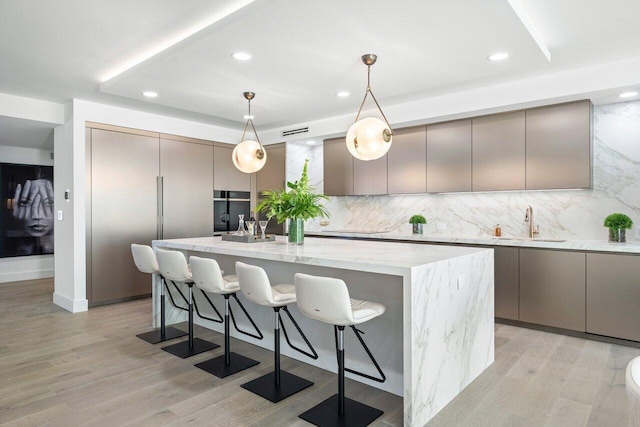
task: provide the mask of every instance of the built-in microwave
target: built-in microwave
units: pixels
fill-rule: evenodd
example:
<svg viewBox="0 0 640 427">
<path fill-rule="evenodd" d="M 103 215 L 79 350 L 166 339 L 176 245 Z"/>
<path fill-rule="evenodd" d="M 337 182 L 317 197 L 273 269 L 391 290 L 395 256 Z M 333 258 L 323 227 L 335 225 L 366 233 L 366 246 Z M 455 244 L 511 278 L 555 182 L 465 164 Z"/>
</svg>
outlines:
<svg viewBox="0 0 640 427">
<path fill-rule="evenodd" d="M 239 215 L 242 214 L 245 220 L 249 219 L 251 214 L 250 207 L 250 192 L 221 190 L 214 190 L 214 235 L 220 235 L 226 232 L 237 230 L 239 225 Z"/>
</svg>

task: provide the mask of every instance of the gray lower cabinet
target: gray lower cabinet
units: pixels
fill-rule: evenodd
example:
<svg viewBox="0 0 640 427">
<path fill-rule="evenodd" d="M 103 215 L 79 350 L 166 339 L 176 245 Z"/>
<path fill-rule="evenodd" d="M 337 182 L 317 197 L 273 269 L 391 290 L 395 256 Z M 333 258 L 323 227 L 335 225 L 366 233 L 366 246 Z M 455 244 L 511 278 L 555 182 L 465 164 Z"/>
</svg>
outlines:
<svg viewBox="0 0 640 427">
<path fill-rule="evenodd" d="M 526 190 L 591 188 L 592 105 L 589 100 L 581 101 L 526 110 Z"/>
<path fill-rule="evenodd" d="M 276 190 L 283 189 L 286 184 L 286 151 L 284 143 L 265 146 L 267 154 L 267 161 L 262 169 L 256 173 L 256 181 L 257 201 L 261 201 L 261 192 L 267 190 Z M 284 235 L 284 223 L 279 225 L 274 217 L 269 222 L 266 231 L 266 233 Z M 265 220 L 268 219 L 258 212 L 258 220 Z"/>
<path fill-rule="evenodd" d="M 507 247 L 494 247 L 495 300 L 495 317 L 506 319 L 519 320 L 519 249 Z"/>
<path fill-rule="evenodd" d="M 427 189 L 426 181 L 427 177 L 426 154 L 426 126 L 398 130 L 394 132 L 392 145 L 388 153 L 388 194 L 407 194 L 426 193 Z"/>
<path fill-rule="evenodd" d="M 325 139 L 323 146 L 323 156 L 324 160 L 323 164 L 324 194 L 331 196 L 346 196 L 354 194 L 354 159 L 346 147 L 345 138 Z"/>
<path fill-rule="evenodd" d="M 586 254 L 582 252 L 570 252 L 551 250 L 525 249 L 521 247 L 519 264 L 520 292 L 520 320 L 526 322 L 585 332 L 585 272 Z"/>
<path fill-rule="evenodd" d="M 586 331 L 590 333 L 636 341 L 640 341 L 640 256 L 634 255 L 602 254 L 590 253 L 587 256 L 587 282 Z"/>
<path fill-rule="evenodd" d="M 514 112 L 480 117 L 472 119 L 472 175 L 473 191 L 525 190 L 525 111 Z"/>
<path fill-rule="evenodd" d="M 471 119 L 466 119 L 427 126 L 427 192 L 470 192 L 472 188 L 472 180 L 471 169 L 472 157 L 471 134 Z"/>
<path fill-rule="evenodd" d="M 216 144 L 213 148 L 214 154 L 213 158 L 214 186 L 215 190 L 236 191 L 243 191 L 247 192 L 251 191 L 251 174 L 244 173 L 237 169 L 233 163 L 232 158 L 232 153 L 235 146 L 229 145 L 224 146 Z"/>
<path fill-rule="evenodd" d="M 387 188 L 387 163 L 388 156 L 386 155 L 376 160 L 364 161 L 357 159 L 353 159 L 353 195 L 385 195 L 388 193 Z"/>
</svg>

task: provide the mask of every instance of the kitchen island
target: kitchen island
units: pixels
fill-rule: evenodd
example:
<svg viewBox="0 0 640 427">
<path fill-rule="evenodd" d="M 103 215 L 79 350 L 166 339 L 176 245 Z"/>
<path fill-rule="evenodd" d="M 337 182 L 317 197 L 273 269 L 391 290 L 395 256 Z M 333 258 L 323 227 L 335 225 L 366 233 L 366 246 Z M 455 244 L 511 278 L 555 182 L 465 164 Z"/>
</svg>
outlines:
<svg viewBox="0 0 640 427">
<path fill-rule="evenodd" d="M 363 325 L 364 338 L 387 376 L 387 381 L 381 384 L 354 376 L 350 377 L 404 397 L 404 425 L 424 425 L 494 361 L 494 290 L 493 251 L 489 249 L 440 246 L 435 247 L 408 243 L 355 241 L 306 238 L 304 245 L 288 245 L 285 237 L 278 237 L 275 242 L 255 243 L 250 244 L 222 241 L 220 237 L 153 241 L 154 248 L 181 250 L 188 256 L 195 255 L 215 258 L 227 274 L 234 273 L 237 260 L 264 267 L 273 283 L 293 283 L 293 274 L 300 272 L 341 278 L 346 282 L 352 297 L 382 303 L 387 306 L 386 314 Z M 320 355 L 319 360 L 311 360 L 283 346 L 283 354 L 331 371 L 337 371 L 332 328 L 306 318 L 291 306 L 291 311 Z M 246 303 L 246 307 L 263 331 L 266 339 L 259 341 L 240 335 L 235 337 L 272 349 L 272 314 L 269 310 Z M 354 337 L 349 337 L 346 346 L 347 366 L 371 373 L 370 363 Z M 167 315 L 168 324 L 185 320 L 184 312 L 169 307 Z M 196 317 L 196 323 L 221 332 L 221 325 Z M 159 280 L 154 282 L 155 320 L 158 312 Z M 198 301 L 201 310 L 207 304 L 201 297 Z"/>
</svg>

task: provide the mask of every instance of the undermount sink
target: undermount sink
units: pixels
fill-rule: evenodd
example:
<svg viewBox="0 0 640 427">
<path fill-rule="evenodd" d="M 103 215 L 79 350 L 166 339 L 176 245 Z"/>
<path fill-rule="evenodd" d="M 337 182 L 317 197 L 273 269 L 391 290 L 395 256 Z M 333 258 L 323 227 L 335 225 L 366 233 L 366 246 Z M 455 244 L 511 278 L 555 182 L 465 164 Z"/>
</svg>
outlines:
<svg viewBox="0 0 640 427">
<path fill-rule="evenodd" d="M 564 242 L 567 240 L 565 239 L 558 239 L 542 238 L 538 238 L 516 237 L 499 237 L 496 239 L 501 240 L 526 241 L 531 242 Z"/>
</svg>

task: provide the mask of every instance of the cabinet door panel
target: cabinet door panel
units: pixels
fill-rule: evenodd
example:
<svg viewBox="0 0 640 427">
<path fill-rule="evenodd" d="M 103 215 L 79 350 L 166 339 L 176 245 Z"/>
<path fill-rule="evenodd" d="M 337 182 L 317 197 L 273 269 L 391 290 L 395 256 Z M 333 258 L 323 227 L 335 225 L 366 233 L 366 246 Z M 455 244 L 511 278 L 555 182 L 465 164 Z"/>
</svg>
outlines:
<svg viewBox="0 0 640 427">
<path fill-rule="evenodd" d="M 586 258 L 585 253 L 548 250 L 526 249 L 520 248 L 520 319 L 521 321 L 585 332 L 585 268 Z"/>
<path fill-rule="evenodd" d="M 591 188 L 591 104 L 589 100 L 526 110 L 526 189 L 530 190 L 545 189 L 552 189 Z"/>
<path fill-rule="evenodd" d="M 232 153 L 235 146 L 226 147 L 216 146 L 213 147 L 214 153 L 214 187 L 216 190 L 237 191 L 251 191 L 251 174 L 244 173 L 237 169 L 233 163 L 232 158 Z"/>
<path fill-rule="evenodd" d="M 514 320 L 519 320 L 519 248 L 495 247 L 494 252 L 495 284 L 495 317 Z"/>
<path fill-rule="evenodd" d="M 472 133 L 473 191 L 518 190 L 525 190 L 525 111 L 474 118 L 472 122 Z"/>
<path fill-rule="evenodd" d="M 275 146 L 268 146 L 265 148 L 267 152 L 267 161 L 264 167 L 256 173 L 257 202 L 261 201 L 261 192 L 267 190 L 278 190 L 284 188 L 286 184 L 286 152 L 284 144 Z M 276 219 L 272 218 L 269 222 L 267 227 L 266 232 L 270 234 L 274 234 L 283 235 L 285 224 L 277 224 Z M 258 220 L 267 220 L 262 214 L 258 213 Z"/>
<path fill-rule="evenodd" d="M 636 341 L 640 341 L 640 256 L 588 253 L 587 261 L 587 332 L 602 335 Z"/>
<path fill-rule="evenodd" d="M 353 168 L 354 174 L 353 181 L 354 195 L 383 195 L 387 194 L 387 155 L 375 160 L 365 161 L 353 159 Z"/>
<path fill-rule="evenodd" d="M 427 192 L 468 192 L 472 190 L 471 159 L 471 119 L 431 125 L 427 125 Z"/>
<path fill-rule="evenodd" d="M 130 247 L 131 243 L 150 244 L 152 240 L 157 238 L 157 178 L 159 174 L 159 142 L 157 138 L 96 129 L 92 129 L 91 142 L 92 163 L 91 168 L 91 288 L 90 305 L 151 293 L 151 283 L 149 275 L 139 272 L 132 260 Z"/>
<path fill-rule="evenodd" d="M 325 140 L 323 145 L 324 193 L 330 196 L 345 196 L 354 194 L 354 181 L 353 177 L 354 169 L 354 159 L 348 151 L 344 138 L 338 138 Z"/>
<path fill-rule="evenodd" d="M 393 142 L 388 154 L 388 194 L 407 194 L 424 193 L 427 191 L 426 180 L 426 127 L 422 127 L 405 129 L 394 131 Z"/>
<path fill-rule="evenodd" d="M 213 235 L 213 146 L 166 139 L 160 139 L 160 168 L 163 185 L 162 201 L 163 205 L 163 215 L 162 238 L 166 239 L 196 237 Z"/>
</svg>

